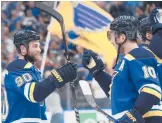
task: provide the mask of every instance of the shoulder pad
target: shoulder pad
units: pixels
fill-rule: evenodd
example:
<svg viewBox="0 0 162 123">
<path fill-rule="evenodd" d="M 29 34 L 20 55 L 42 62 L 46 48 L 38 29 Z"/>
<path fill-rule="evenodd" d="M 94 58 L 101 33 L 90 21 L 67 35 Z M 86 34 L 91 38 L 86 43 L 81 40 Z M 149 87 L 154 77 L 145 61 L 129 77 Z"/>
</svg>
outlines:
<svg viewBox="0 0 162 123">
<path fill-rule="evenodd" d="M 154 55 L 158 62 L 158 63 L 162 63 L 162 59 L 161 59 L 155 54 L 147 47 L 142 47 L 149 51 Z"/>
<path fill-rule="evenodd" d="M 7 69 L 7 71 L 11 72 L 12 71 L 16 71 L 22 69 L 29 68 L 33 65 L 31 63 L 26 61 L 27 60 L 18 59 L 16 60 L 15 60 L 8 65 L 6 69 Z"/>
<path fill-rule="evenodd" d="M 149 52 L 151 51 L 144 49 L 146 48 L 137 48 L 133 50 L 128 53 L 125 57 L 126 59 L 130 61 L 136 59 L 144 59 L 151 58 L 155 58 L 155 57 L 152 52 Z"/>
</svg>

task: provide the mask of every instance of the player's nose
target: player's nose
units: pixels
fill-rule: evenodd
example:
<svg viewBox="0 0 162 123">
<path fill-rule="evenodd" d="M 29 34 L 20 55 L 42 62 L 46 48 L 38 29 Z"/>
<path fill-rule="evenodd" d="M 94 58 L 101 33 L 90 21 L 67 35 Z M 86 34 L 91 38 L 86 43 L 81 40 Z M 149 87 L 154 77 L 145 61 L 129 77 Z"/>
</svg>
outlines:
<svg viewBox="0 0 162 123">
<path fill-rule="evenodd" d="M 37 51 L 40 52 L 41 52 L 41 48 L 39 47 Z"/>
</svg>

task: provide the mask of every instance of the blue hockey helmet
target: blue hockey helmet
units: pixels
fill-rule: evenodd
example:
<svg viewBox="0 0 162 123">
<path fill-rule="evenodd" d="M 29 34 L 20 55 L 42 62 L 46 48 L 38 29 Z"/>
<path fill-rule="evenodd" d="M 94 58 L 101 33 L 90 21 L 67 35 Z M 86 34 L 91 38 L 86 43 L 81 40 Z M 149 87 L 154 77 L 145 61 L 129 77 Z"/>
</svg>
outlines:
<svg viewBox="0 0 162 123">
<path fill-rule="evenodd" d="M 148 40 L 146 37 L 146 33 L 148 32 L 152 33 L 152 31 L 151 26 L 152 26 L 150 22 L 148 17 L 144 17 L 146 18 L 142 18 L 140 21 L 139 28 L 139 32 L 142 37 L 142 38 L 145 42 L 146 38 Z"/>
<path fill-rule="evenodd" d="M 119 45 L 118 47 L 118 51 L 117 55 L 116 62 L 115 66 L 113 67 L 114 69 L 116 65 L 119 58 L 120 50 L 121 45 L 125 43 L 127 39 L 131 40 L 135 40 L 137 39 L 137 35 L 139 22 L 137 18 L 133 16 L 129 16 L 123 15 L 124 16 L 120 16 L 114 19 L 110 25 L 110 30 L 116 33 L 115 34 L 115 35 L 119 35 L 123 33 L 124 34 L 126 35 L 126 38 L 124 42 L 120 44 L 117 45 Z"/>
<path fill-rule="evenodd" d="M 114 19 L 112 23 L 110 25 L 110 30 L 117 32 L 118 34 L 123 33 L 125 34 L 127 39 L 132 40 L 136 40 L 137 36 L 137 33 L 139 22 L 137 18 L 133 16 L 129 16 L 123 15 L 124 16 L 120 16 Z"/>
</svg>

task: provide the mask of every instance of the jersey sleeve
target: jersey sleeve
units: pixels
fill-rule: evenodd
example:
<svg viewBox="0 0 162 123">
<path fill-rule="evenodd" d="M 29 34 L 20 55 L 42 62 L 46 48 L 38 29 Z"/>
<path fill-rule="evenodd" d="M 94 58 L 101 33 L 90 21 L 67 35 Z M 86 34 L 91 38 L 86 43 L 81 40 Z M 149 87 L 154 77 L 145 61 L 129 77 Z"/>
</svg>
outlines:
<svg viewBox="0 0 162 123">
<path fill-rule="evenodd" d="M 145 59 L 144 61 L 144 59 L 140 61 L 141 60 L 134 59 L 136 58 L 131 55 L 132 54 L 127 54 L 125 58 L 126 58 L 129 66 L 129 70 L 131 78 L 132 79 L 136 89 L 139 93 L 143 92 L 148 93 L 155 96 L 160 99 L 161 99 L 161 91 L 159 79 L 157 75 L 157 72 L 155 71 L 155 67 L 152 66 L 154 65 L 152 65 L 154 61 L 150 60 L 152 61 L 148 61 Z"/>
<path fill-rule="evenodd" d="M 35 100 L 33 95 L 34 93 L 35 86 L 38 80 L 34 77 L 34 74 L 32 69 L 30 68 L 32 67 L 31 63 L 29 63 L 25 65 L 24 68 L 25 69 L 30 69 L 31 72 L 24 73 L 22 76 L 22 81 L 24 81 L 23 84 L 24 82 L 23 86 L 19 87 L 22 89 L 20 89 L 26 98 L 26 99 L 30 101 L 30 102 L 37 103 Z"/>
<path fill-rule="evenodd" d="M 33 95 L 34 94 L 34 90 L 36 82 L 32 82 L 30 83 L 26 83 L 24 86 L 24 88 L 22 88 L 24 93 L 24 96 L 30 101 L 34 103 L 36 103 L 36 102 Z"/>
</svg>

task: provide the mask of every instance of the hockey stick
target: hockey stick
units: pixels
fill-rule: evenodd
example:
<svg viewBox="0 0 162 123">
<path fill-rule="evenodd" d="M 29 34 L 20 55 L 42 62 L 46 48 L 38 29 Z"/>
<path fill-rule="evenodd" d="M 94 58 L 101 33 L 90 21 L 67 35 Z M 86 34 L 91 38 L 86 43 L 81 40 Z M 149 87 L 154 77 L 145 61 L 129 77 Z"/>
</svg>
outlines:
<svg viewBox="0 0 162 123">
<path fill-rule="evenodd" d="M 50 7 L 40 2 L 35 2 L 35 7 L 38 8 L 44 12 L 48 14 L 54 18 L 58 21 L 61 27 L 62 35 L 64 43 L 65 49 L 65 55 L 68 62 L 70 61 L 70 59 L 68 53 L 67 42 L 66 41 L 65 30 L 64 21 L 62 15 Z"/>
<path fill-rule="evenodd" d="M 90 106 L 96 110 L 97 111 L 101 113 L 106 116 L 109 120 L 115 123 L 116 121 L 117 123 L 116 119 L 115 119 L 111 116 L 105 112 L 96 104 L 92 95 L 92 93 L 88 83 L 86 83 L 88 82 L 84 80 L 80 80 L 79 83 L 83 93 L 87 101 L 90 105 Z"/>
<path fill-rule="evenodd" d="M 66 39 L 65 30 L 64 21 L 62 15 L 53 9 L 46 5 L 40 2 L 35 2 L 35 7 L 38 8 L 44 12 L 48 14 L 57 20 L 60 24 L 63 38 L 65 49 L 65 56 L 67 60 L 67 62 L 70 62 L 70 58 L 69 56 L 67 44 Z M 77 108 L 76 93 L 75 95 L 74 81 L 73 81 L 71 82 L 70 82 L 72 94 L 73 99 L 73 103 L 76 117 L 76 122 L 79 123 L 80 123 L 80 121 L 79 112 Z"/>
</svg>

